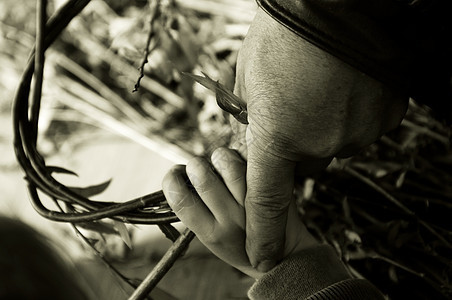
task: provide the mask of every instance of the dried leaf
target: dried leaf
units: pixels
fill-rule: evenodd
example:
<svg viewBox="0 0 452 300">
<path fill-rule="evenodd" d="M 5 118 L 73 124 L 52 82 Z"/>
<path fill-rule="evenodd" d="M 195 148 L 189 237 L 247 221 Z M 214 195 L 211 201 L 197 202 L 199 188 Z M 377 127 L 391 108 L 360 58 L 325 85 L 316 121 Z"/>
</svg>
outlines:
<svg viewBox="0 0 452 300">
<path fill-rule="evenodd" d="M 349 230 L 345 230 L 344 233 L 347 238 L 351 243 L 356 244 L 354 243 L 361 244 L 362 244 L 362 240 L 358 233 L 354 232 L 356 231 Z"/>
<path fill-rule="evenodd" d="M 76 210 L 74 206 L 70 203 L 66 202 L 64 202 L 64 207 L 67 209 L 65 210 L 73 213 L 77 211 Z"/>
<path fill-rule="evenodd" d="M 203 73 L 205 77 L 200 76 L 184 72 L 182 72 L 182 74 L 191 78 L 208 89 L 215 92 L 217 87 L 217 83 L 218 85 L 219 83 L 213 80 L 209 77 Z"/>
<path fill-rule="evenodd" d="M 315 184 L 315 180 L 314 180 L 310 178 L 306 178 L 303 188 L 303 198 L 301 199 L 310 200 L 313 196 L 314 188 Z"/>
<path fill-rule="evenodd" d="M 161 231 L 165 234 L 166 238 L 167 238 L 173 242 L 175 242 L 180 235 L 179 231 L 171 225 L 169 224 L 160 224 L 158 225 Z"/>
<path fill-rule="evenodd" d="M 248 124 L 247 118 L 247 114 L 246 103 L 241 99 L 235 95 L 230 91 L 223 85 L 218 82 L 213 80 L 207 75 L 203 73 L 204 77 L 192 74 L 186 73 L 181 73 L 191 78 L 208 89 L 215 92 L 217 102 L 220 107 L 227 112 L 233 115 L 239 122 L 244 124 Z"/>
<path fill-rule="evenodd" d="M 90 244 L 94 247 L 97 247 L 95 246 L 99 243 L 99 239 L 91 238 L 86 238 L 86 239 L 89 243 Z"/>
<path fill-rule="evenodd" d="M 395 184 L 396 188 L 401 188 L 404 182 L 406 175 L 407 172 L 405 171 L 403 171 L 398 177 Z"/>
<path fill-rule="evenodd" d="M 117 232 L 114 227 L 114 226 L 108 223 L 96 221 L 92 221 L 94 222 L 90 222 L 78 223 L 76 224 L 78 228 L 81 228 L 92 231 L 102 234 L 116 234 Z"/>
<path fill-rule="evenodd" d="M 89 186 L 81 188 L 79 187 L 69 187 L 69 189 L 78 194 L 81 196 L 88 198 L 92 196 L 97 195 L 101 193 L 106 190 L 106 189 L 109 185 L 111 183 L 111 179 L 103 183 L 96 185 Z"/>
<path fill-rule="evenodd" d="M 397 271 L 395 267 L 396 266 L 391 265 L 388 270 L 388 276 L 391 280 L 392 282 L 397 283 L 399 282 L 399 280 L 397 275 Z"/>
<path fill-rule="evenodd" d="M 398 171 L 402 169 L 403 165 L 399 163 L 391 162 L 379 161 L 375 161 L 373 162 L 353 162 L 353 167 L 365 171 L 369 174 L 373 176 L 375 178 L 381 178 L 387 175 Z"/>
<path fill-rule="evenodd" d="M 47 171 L 51 174 L 53 173 L 64 174 L 73 175 L 79 177 L 77 176 L 79 175 L 72 171 L 61 167 L 55 166 L 46 166 Z"/>
<path fill-rule="evenodd" d="M 128 247 L 130 249 L 132 249 L 132 244 L 129 232 L 125 224 L 121 222 L 117 221 L 114 221 L 114 226 L 118 232 L 121 238 Z"/>
</svg>

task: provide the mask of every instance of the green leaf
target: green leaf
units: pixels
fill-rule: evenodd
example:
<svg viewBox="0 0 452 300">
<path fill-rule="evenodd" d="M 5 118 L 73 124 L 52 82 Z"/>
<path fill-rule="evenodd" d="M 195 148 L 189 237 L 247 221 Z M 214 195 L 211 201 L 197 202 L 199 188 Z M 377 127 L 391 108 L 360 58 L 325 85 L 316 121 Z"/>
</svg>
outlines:
<svg viewBox="0 0 452 300">
<path fill-rule="evenodd" d="M 107 189 L 111 182 L 111 179 L 107 181 L 97 185 L 95 185 L 79 188 L 81 187 L 69 187 L 69 189 L 83 197 L 88 198 L 92 196 L 97 195 L 101 193 Z"/>
<path fill-rule="evenodd" d="M 165 234 L 166 238 L 167 238 L 173 242 L 175 242 L 180 235 L 180 232 L 170 224 L 158 224 L 159 227 L 161 231 Z"/>
</svg>

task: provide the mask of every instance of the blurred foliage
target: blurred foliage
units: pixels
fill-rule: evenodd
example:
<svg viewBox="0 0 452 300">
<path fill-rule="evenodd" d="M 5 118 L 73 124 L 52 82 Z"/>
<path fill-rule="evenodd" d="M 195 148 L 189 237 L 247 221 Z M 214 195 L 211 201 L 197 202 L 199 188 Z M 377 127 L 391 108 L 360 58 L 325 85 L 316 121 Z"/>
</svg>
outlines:
<svg viewBox="0 0 452 300">
<path fill-rule="evenodd" d="M 35 24 L 35 12 L 34 1 L 20 1 L 23 2 L 20 8 L 15 4 L 18 1 L 6 0 L 0 2 L 0 112 L 9 110 L 11 101 L 13 97 L 15 86 L 18 82 L 23 68 L 24 68 L 30 47 L 32 46 L 34 41 L 31 35 L 33 33 Z"/>
<path fill-rule="evenodd" d="M 228 32 L 227 27 L 231 20 L 226 20 L 223 16 L 213 17 L 193 10 L 183 9 L 172 1 L 161 1 L 159 6 L 138 0 L 134 4 L 118 1 L 105 2 L 93 1 L 77 19 L 73 21 L 54 48 L 61 54 L 54 60 L 52 54 L 48 55 L 47 64 L 52 65 L 55 72 L 48 90 L 58 88 L 78 97 L 80 88 L 68 85 L 65 77 L 78 82 L 87 88 L 86 92 L 80 100 L 90 104 L 95 103 L 96 93 L 110 100 L 114 94 L 115 101 L 105 101 L 95 106 L 98 112 L 104 113 L 146 136 L 152 133 L 178 146 L 190 154 L 201 155 L 229 142 L 231 132 L 227 124 L 226 116 L 216 105 L 215 96 L 199 86 L 195 86 L 193 80 L 181 76 L 181 72 L 196 73 L 205 72 L 231 89 L 233 85 L 235 56 L 246 29 L 241 31 Z M 144 75 L 137 92 L 131 93 L 141 71 Z M 102 90 L 92 76 L 106 85 Z"/>
</svg>

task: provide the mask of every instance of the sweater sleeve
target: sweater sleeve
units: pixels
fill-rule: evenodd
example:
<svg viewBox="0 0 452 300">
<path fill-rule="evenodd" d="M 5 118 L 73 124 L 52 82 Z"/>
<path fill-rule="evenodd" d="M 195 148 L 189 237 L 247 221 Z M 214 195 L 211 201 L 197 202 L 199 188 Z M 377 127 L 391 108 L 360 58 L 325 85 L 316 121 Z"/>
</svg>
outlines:
<svg viewBox="0 0 452 300">
<path fill-rule="evenodd" d="M 452 0 L 369 0 L 365 1 L 353 0 L 257 0 L 260 7 L 271 16 L 303 38 L 330 53 L 368 75 L 393 87 L 422 103 L 441 110 L 448 109 L 452 116 L 452 17 Z"/>
<path fill-rule="evenodd" d="M 351 278 L 331 247 L 327 245 L 322 245 L 301 251 L 293 256 L 287 258 L 266 274 L 253 285 L 248 293 L 250 299 L 310 299 L 314 300 L 331 299 L 339 300 L 343 299 L 356 300 L 360 299 L 379 300 L 384 299 L 383 295 L 369 282 L 365 280 Z"/>
</svg>

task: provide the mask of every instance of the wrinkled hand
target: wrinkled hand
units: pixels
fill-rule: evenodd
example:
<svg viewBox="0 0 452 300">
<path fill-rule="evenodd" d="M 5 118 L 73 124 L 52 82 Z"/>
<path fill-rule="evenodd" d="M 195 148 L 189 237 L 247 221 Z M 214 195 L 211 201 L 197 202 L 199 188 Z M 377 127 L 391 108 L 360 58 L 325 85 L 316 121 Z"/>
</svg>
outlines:
<svg viewBox="0 0 452 300">
<path fill-rule="evenodd" d="M 235 93 L 247 102 L 249 126 L 241 125 L 231 118 L 238 141 L 232 146 L 238 149 L 248 160 L 247 172 L 246 217 L 246 250 L 252 265 L 263 271 L 270 270 L 281 257 L 284 243 L 287 212 L 294 186 L 294 174 L 309 175 L 325 168 L 335 156 L 344 157 L 352 155 L 373 142 L 386 132 L 398 126 L 406 111 L 408 98 L 394 91 L 385 85 L 360 72 L 301 38 L 277 22 L 260 9 L 246 37 L 238 58 Z"/>
</svg>

